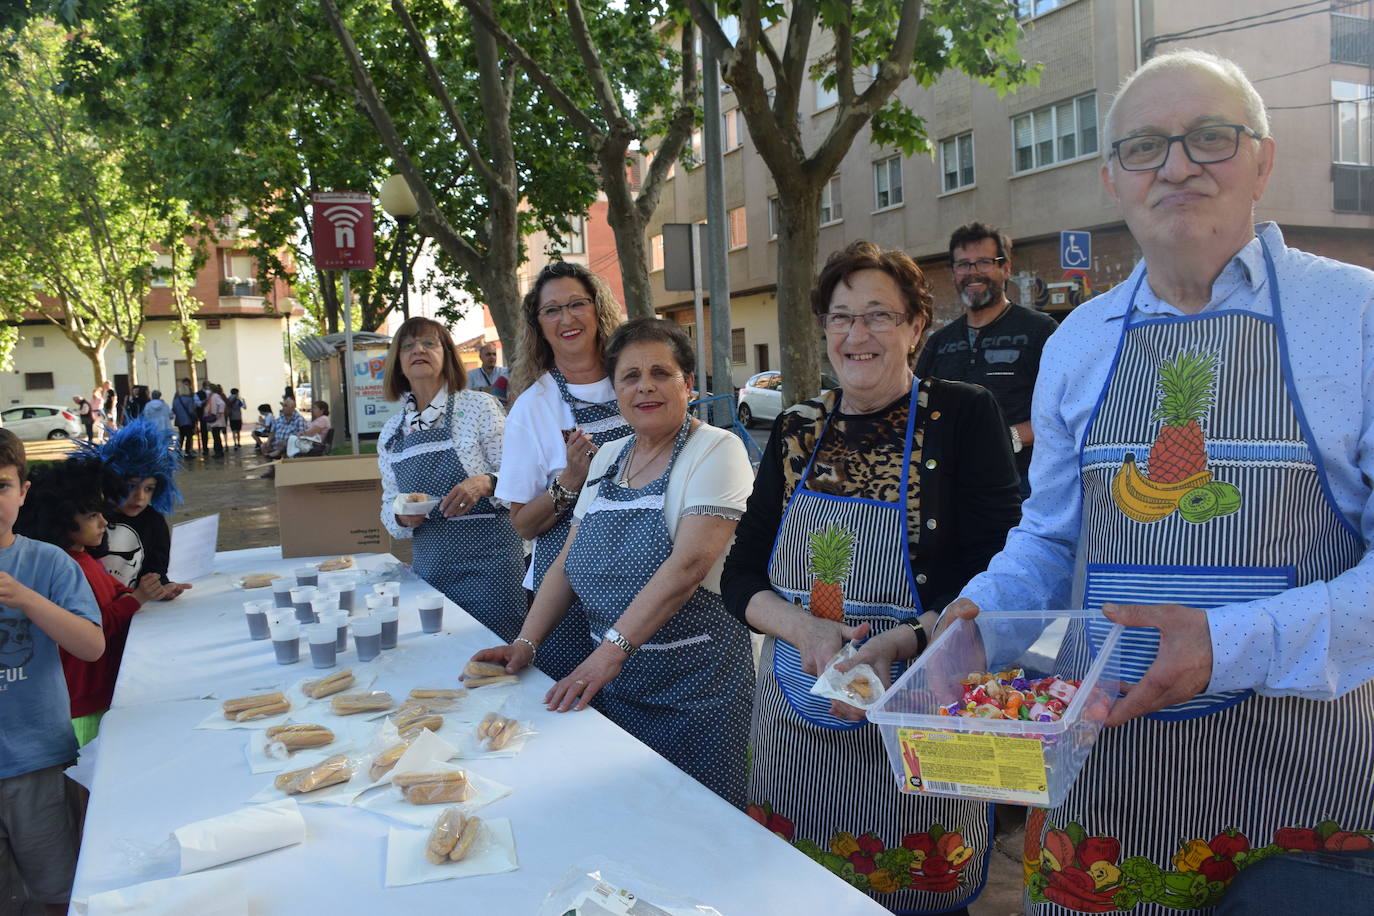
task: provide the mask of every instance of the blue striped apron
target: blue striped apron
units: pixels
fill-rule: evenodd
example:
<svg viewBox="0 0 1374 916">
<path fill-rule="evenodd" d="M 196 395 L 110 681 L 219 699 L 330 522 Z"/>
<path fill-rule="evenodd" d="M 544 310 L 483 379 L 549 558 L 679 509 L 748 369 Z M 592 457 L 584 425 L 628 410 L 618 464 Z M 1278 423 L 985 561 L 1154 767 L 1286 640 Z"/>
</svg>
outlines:
<svg viewBox="0 0 1374 916">
<path fill-rule="evenodd" d="M 1261 239 L 1273 317 L 1237 310 L 1136 322 L 1134 304 L 1144 272 L 1131 293 L 1113 366 L 1080 445 L 1083 507 L 1074 603 L 1097 610 L 1105 603 L 1149 604 L 1176 603 L 1203 609 L 1268 597 L 1287 589 L 1333 578 L 1355 565 L 1365 550 L 1362 539 L 1337 510 L 1310 437 L 1288 363 L 1277 280 L 1271 255 Z M 1062 807 L 1033 819 L 1041 829 L 1027 831 L 1028 896 L 1036 913 L 1071 913 L 1085 899 L 1064 891 L 1068 877 L 1046 864 L 1041 851 L 1045 833 L 1076 823 L 1088 838 L 1111 838 L 1120 854 L 1091 893 L 1135 914 L 1211 909 L 1234 873 L 1229 865 L 1214 859 L 1198 864 L 1199 842 L 1229 846 L 1222 832 L 1234 827 L 1254 850 L 1275 846 L 1276 830 L 1334 823 L 1341 831 L 1374 829 L 1374 684 L 1366 684 L 1341 699 L 1325 702 L 1255 695 L 1251 690 L 1202 695 L 1103 732 L 1091 759 Z M 1193 485 L 1229 491 L 1229 501 L 1183 497 L 1173 512 L 1165 505 L 1141 515 L 1139 494 L 1160 496 L 1147 484 L 1119 479 L 1133 458 L 1148 476 L 1148 458 L 1159 431 L 1159 368 L 1182 354 L 1204 355 L 1212 359 L 1212 404 L 1202 418 L 1205 472 Z M 1121 677 L 1134 682 L 1150 667 L 1159 646 L 1157 629 L 1128 629 Z M 1115 866 L 1134 857 L 1129 873 L 1115 874 Z"/>
<path fill-rule="evenodd" d="M 797 648 L 771 635 L 765 639 L 754 702 L 749 800 L 768 816 L 779 815 L 792 822 L 794 845 L 896 913 L 935 913 L 962 907 L 983 888 L 990 848 L 990 809 L 986 804 L 932 796 L 914 796 L 899 792 L 878 728 L 865 722 L 851 722 L 830 715 L 830 700 L 808 694 L 816 679 L 803 671 Z M 853 566 L 843 586 L 845 624 L 870 623 L 874 636 L 922 613 L 910 560 L 907 507 L 913 450 L 920 381 L 912 386 L 903 450 L 901 483 L 896 502 L 825 494 L 805 486 L 836 411 L 830 411 L 783 517 L 769 562 L 769 577 L 778 595 L 809 610 L 811 584 L 809 534 L 830 525 L 853 533 Z M 945 862 L 883 868 L 910 835 L 929 835 L 960 833 L 966 852 L 953 853 L 953 862 L 917 838 L 908 841 L 916 857 Z M 864 843 L 884 851 L 865 856 Z M 893 665 L 894 679 L 905 666 Z M 861 840 L 857 854 L 850 847 Z"/>
<path fill-rule="evenodd" d="M 602 713 L 733 805 L 744 808 L 750 703 L 754 687 L 753 653 L 746 628 L 726 611 L 720 595 L 700 586 L 680 609 L 626 662 L 619 675 L 599 693 Z M 689 434 L 690 416 L 676 438 L 669 464 L 660 477 L 638 490 L 619 485 L 620 467 L 633 446 L 625 447 L 601 480 L 596 497 L 584 516 L 566 562 L 569 581 L 582 602 L 593 642 L 599 642 L 672 553 L 673 545 L 663 514 L 664 498 L 672 468 Z"/>
<path fill-rule="evenodd" d="M 483 497 L 465 515 L 448 520 L 436 506 L 413 532 L 413 571 L 508 643 L 519 633 L 528 606 L 521 583 L 524 572 L 524 543 L 512 526 L 507 508 L 498 508 Z M 452 445 L 455 395 L 450 393 L 442 420 L 425 429 L 407 432 L 404 421 L 386 443 L 399 492 L 422 492 L 442 496 L 470 475 Z"/>
<path fill-rule="evenodd" d="M 556 681 L 567 677 L 591 652 L 593 645 L 588 637 L 586 619 L 580 603 L 575 601 L 562 621 L 540 646 L 534 665 Z M 617 400 L 591 404 L 572 395 L 562 372 L 555 367 L 548 371 L 559 390 L 562 400 L 572 409 L 575 425 L 589 435 L 597 447 L 631 434 L 632 430 L 620 415 Z M 552 527 L 535 538 L 531 562 L 533 570 L 533 589 L 536 595 L 545 575 L 563 547 L 571 527 L 573 514 L 570 510 L 561 515 Z"/>
</svg>

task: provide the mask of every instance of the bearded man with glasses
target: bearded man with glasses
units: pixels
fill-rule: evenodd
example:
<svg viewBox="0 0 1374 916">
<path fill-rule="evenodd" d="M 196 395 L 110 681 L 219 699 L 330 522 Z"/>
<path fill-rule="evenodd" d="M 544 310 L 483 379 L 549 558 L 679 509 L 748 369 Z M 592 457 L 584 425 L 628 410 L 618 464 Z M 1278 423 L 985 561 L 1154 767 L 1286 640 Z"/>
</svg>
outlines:
<svg viewBox="0 0 1374 916">
<path fill-rule="evenodd" d="M 1029 495 L 1029 469 L 1035 437 L 1031 422 L 1031 397 L 1037 377 L 1042 349 L 1057 325 L 1049 315 L 1010 302 L 1005 293 L 1012 274 L 1010 239 L 1000 230 L 975 221 L 955 230 L 948 243 L 955 284 L 965 310 L 963 315 L 932 334 L 915 368 L 918 376 L 977 383 L 990 390 L 1002 410 L 1017 463 L 1023 497 Z"/>
</svg>

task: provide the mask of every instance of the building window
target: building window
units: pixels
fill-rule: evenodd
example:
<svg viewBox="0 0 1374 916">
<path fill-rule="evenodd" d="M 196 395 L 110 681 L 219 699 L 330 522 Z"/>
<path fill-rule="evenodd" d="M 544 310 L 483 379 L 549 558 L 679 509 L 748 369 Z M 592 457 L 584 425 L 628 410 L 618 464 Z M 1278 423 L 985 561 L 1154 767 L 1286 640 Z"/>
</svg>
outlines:
<svg viewBox="0 0 1374 916">
<path fill-rule="evenodd" d="M 733 250 L 747 246 L 746 207 L 731 208 L 727 213 L 728 249 Z"/>
<path fill-rule="evenodd" d="M 973 134 L 969 132 L 940 142 L 940 157 L 942 177 L 942 192 L 946 193 L 973 186 L 975 182 L 973 151 Z"/>
<path fill-rule="evenodd" d="M 1065 0 L 1017 0 L 1017 14 L 1019 19 L 1027 19 L 1053 9 L 1062 4 Z"/>
<path fill-rule="evenodd" d="M 25 391 L 50 390 L 54 388 L 53 377 L 53 372 L 29 372 L 25 374 Z"/>
<path fill-rule="evenodd" d="M 898 155 L 878 161 L 873 164 L 874 177 L 875 209 L 880 210 L 901 205 L 903 201 L 901 159 Z"/>
<path fill-rule="evenodd" d="M 569 219 L 570 231 L 558 241 L 558 247 L 561 251 L 568 254 L 581 255 L 586 253 L 585 226 L 585 218 L 581 216 L 571 216 Z"/>
<path fill-rule="evenodd" d="M 840 194 L 840 176 L 833 176 L 823 188 L 820 209 L 820 222 L 822 226 L 840 221 L 843 217 Z"/>
<path fill-rule="evenodd" d="M 1366 66 L 1374 59 L 1374 18 L 1337 13 L 1331 13 L 1331 61 Z"/>
<path fill-rule="evenodd" d="M 44 348 L 47 340 L 43 337 L 32 337 L 32 346 L 35 348 Z"/>
<path fill-rule="evenodd" d="M 170 275 L 173 268 L 173 260 L 170 254 L 156 254 L 154 260 L 150 282 L 150 286 L 156 288 L 170 287 Z"/>
<path fill-rule="evenodd" d="M 704 150 L 703 133 L 701 128 L 695 128 L 692 133 L 690 143 L 690 158 L 689 169 L 693 169 L 699 167 L 704 161 Z"/>
<path fill-rule="evenodd" d="M 664 238 L 661 232 L 651 237 L 651 272 L 664 270 Z"/>
<path fill-rule="evenodd" d="M 744 364 L 746 361 L 746 346 L 745 329 L 741 328 L 734 328 L 731 332 L 731 359 L 733 364 Z"/>
<path fill-rule="evenodd" d="M 1374 213 L 1374 99 L 1374 87 L 1349 81 L 1332 81 L 1334 128 L 1332 157 L 1333 209 L 1342 212 Z"/>
<path fill-rule="evenodd" d="M 1095 154 L 1098 150 L 1096 102 L 1093 93 L 1043 108 L 1012 118 L 1013 171 L 1023 172 Z"/>
<path fill-rule="evenodd" d="M 818 113 L 838 103 L 838 88 L 834 88 L 826 89 L 821 80 L 813 80 L 814 91 L 815 111 Z"/>
<path fill-rule="evenodd" d="M 733 109 L 722 116 L 723 122 L 722 139 L 724 151 L 728 151 L 739 148 L 742 143 L 743 126 L 741 113 L 739 109 Z"/>
<path fill-rule="evenodd" d="M 780 214 L 780 205 L 778 197 L 774 196 L 768 198 L 768 238 L 771 240 L 777 238 L 779 233 L 781 221 Z"/>
</svg>

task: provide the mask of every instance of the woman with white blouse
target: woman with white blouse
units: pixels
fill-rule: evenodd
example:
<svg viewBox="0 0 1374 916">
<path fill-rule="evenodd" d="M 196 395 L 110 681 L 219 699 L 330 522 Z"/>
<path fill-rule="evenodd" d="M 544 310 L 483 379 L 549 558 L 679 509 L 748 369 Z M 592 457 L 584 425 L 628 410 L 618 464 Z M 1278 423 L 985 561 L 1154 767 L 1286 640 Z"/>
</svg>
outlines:
<svg viewBox="0 0 1374 916">
<path fill-rule="evenodd" d="M 414 539 L 412 570 L 503 639 L 514 638 L 522 624 L 527 603 L 520 579 L 523 574 L 523 542 L 510 523 L 510 511 L 492 498 L 500 467 L 505 417 L 495 399 L 484 393 L 466 390 L 466 375 L 454 343 L 444 326 L 421 316 L 406 320 L 394 336 L 384 367 L 384 390 L 388 399 L 402 401 L 402 411 L 389 419 L 378 438 L 378 459 L 383 485 L 382 522 L 394 537 Z M 414 494 L 440 500 L 426 515 L 397 512 L 397 497 Z"/>
<path fill-rule="evenodd" d="M 753 660 L 747 628 L 725 610 L 719 590 L 724 557 L 752 489 L 753 473 L 742 442 L 732 432 L 703 424 L 688 413 L 694 358 L 685 330 L 673 322 L 643 317 L 620 326 L 607 345 L 606 369 L 633 434 L 608 444 L 592 459 L 589 477 L 577 501 L 571 533 L 541 585 L 524 627 L 509 645 L 480 651 L 475 657 L 517 671 L 539 658 L 544 642 L 575 602 L 580 602 L 595 647 L 546 694 L 547 706 L 558 711 L 581 710 L 593 701 L 611 719 L 731 803 L 744 807 L 747 743 L 754 678 Z"/>
<path fill-rule="evenodd" d="M 510 409 L 500 483 L 495 495 L 511 504 L 511 521 L 520 535 L 535 544 L 524 586 L 534 593 L 564 544 L 572 521 L 572 512 L 598 447 L 631 432 L 620 414 L 615 392 L 602 361 L 605 344 L 622 319 L 620 307 L 604 282 L 582 265 L 557 260 L 542 269 L 524 300 L 512 391 L 519 395 Z M 556 681 L 566 676 L 593 648 L 580 607 L 575 604 L 557 630 L 550 635 L 535 664 Z"/>
</svg>

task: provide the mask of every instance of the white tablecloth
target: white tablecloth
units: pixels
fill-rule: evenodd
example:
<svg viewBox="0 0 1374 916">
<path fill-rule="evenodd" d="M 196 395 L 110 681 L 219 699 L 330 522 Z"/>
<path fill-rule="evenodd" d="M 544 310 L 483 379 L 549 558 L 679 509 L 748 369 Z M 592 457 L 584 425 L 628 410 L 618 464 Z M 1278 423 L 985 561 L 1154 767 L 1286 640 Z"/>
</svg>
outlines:
<svg viewBox="0 0 1374 916">
<path fill-rule="evenodd" d="M 306 842 L 240 862 L 247 905 L 253 913 L 531 913 L 571 866 L 603 862 L 717 908 L 726 916 L 784 913 L 883 913 L 884 909 L 781 841 L 593 710 L 562 715 L 546 712 L 539 702 L 551 681 L 533 669 L 523 675 L 515 695 L 537 732 L 519 757 L 473 761 L 470 769 L 515 789 L 512 795 L 483 810 L 482 816 L 510 818 L 520 865 L 511 873 L 395 888 L 384 888 L 386 836 L 395 823 L 356 807 L 302 806 L 308 829 Z M 268 641 L 249 641 L 241 601 L 271 595 L 270 589 L 241 592 L 231 581 L 239 572 L 287 572 L 305 561 L 281 559 L 277 547 L 218 554 L 215 573 L 173 602 L 152 604 L 135 616 L 112 709 L 102 723 L 92 794 L 73 899 L 170 874 L 152 869 L 148 856 L 178 826 L 234 810 L 272 778 L 250 773 L 243 753 L 248 731 L 192 729 L 220 702 L 198 698 L 212 691 L 222 699 L 293 681 L 312 672 L 308 662 L 279 667 Z M 376 672 L 378 688 L 402 700 L 411 687 L 457 686 L 457 673 L 475 650 L 497 643 L 490 632 L 449 603 L 442 634 L 421 634 L 413 598 L 429 587 L 411 577 L 403 583 L 399 648 L 359 666 L 351 643 L 339 664 Z M 378 565 L 383 557 L 365 557 L 364 565 Z"/>
</svg>

